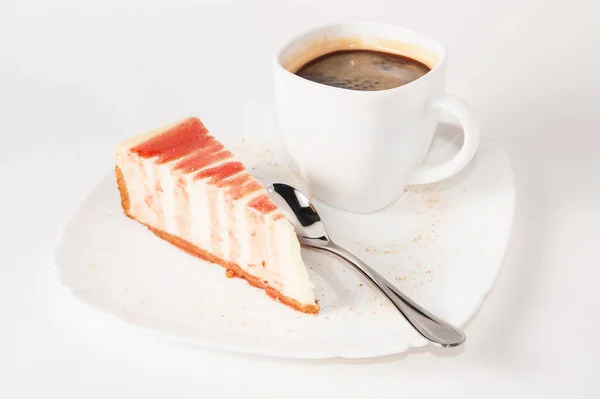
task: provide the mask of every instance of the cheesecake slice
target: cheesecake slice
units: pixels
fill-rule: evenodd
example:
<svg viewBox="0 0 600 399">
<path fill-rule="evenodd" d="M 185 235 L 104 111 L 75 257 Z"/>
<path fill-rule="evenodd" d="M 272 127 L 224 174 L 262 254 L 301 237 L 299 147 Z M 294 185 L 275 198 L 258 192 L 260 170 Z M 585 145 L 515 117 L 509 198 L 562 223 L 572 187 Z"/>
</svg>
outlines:
<svg viewBox="0 0 600 399">
<path fill-rule="evenodd" d="M 272 200 L 266 190 L 246 169 L 243 164 L 214 137 L 210 134 L 198 118 L 189 118 L 127 140 L 116 146 L 116 178 L 124 214 L 143 224 L 159 237 L 197 257 L 225 267 L 227 277 L 242 277 L 254 286 L 262 289 L 273 298 L 301 312 L 317 314 L 319 307 L 315 300 L 314 288 L 300 254 L 300 246 L 293 228 Z"/>
</svg>

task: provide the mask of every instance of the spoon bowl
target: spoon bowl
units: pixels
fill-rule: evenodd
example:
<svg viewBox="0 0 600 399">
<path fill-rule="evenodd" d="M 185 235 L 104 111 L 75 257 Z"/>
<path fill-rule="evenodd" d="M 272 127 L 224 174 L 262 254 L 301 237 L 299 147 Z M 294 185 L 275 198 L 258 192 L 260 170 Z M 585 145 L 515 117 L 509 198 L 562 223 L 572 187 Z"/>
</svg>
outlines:
<svg viewBox="0 0 600 399">
<path fill-rule="evenodd" d="M 320 217 L 315 207 L 303 193 L 288 185 L 280 183 L 275 183 L 267 187 L 267 190 L 280 209 L 282 210 L 288 220 L 294 227 L 297 236 L 301 244 L 311 246 L 316 246 L 321 247 L 330 244 L 331 240 L 325 226 Z"/>
</svg>

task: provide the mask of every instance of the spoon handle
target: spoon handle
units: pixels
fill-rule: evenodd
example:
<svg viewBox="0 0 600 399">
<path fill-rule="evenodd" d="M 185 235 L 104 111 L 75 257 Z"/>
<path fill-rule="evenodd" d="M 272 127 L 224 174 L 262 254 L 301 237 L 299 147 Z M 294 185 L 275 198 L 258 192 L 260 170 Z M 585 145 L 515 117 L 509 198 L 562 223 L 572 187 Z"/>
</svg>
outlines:
<svg viewBox="0 0 600 399">
<path fill-rule="evenodd" d="M 433 343 L 445 347 L 450 347 L 457 346 L 465 342 L 466 336 L 461 330 L 440 319 L 433 315 L 409 298 L 377 272 L 358 258 L 343 248 L 330 241 L 326 246 L 314 246 L 313 248 L 325 250 L 335 254 L 346 260 L 377 286 L 380 291 L 389 299 L 398 310 L 417 331 L 424 337 Z"/>
</svg>

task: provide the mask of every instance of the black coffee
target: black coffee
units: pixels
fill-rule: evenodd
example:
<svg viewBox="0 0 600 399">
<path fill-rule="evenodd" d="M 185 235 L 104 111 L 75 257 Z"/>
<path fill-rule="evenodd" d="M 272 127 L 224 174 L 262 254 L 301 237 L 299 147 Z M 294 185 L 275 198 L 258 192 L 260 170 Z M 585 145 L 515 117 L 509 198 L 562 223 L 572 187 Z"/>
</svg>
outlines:
<svg viewBox="0 0 600 399">
<path fill-rule="evenodd" d="M 342 50 L 320 56 L 301 67 L 296 73 L 299 76 L 318 83 L 341 88 L 364 91 L 373 91 L 389 89 L 401 86 L 411 82 L 421 77 L 430 71 L 429 67 L 420 62 L 405 56 L 377 51 L 369 50 Z"/>
</svg>

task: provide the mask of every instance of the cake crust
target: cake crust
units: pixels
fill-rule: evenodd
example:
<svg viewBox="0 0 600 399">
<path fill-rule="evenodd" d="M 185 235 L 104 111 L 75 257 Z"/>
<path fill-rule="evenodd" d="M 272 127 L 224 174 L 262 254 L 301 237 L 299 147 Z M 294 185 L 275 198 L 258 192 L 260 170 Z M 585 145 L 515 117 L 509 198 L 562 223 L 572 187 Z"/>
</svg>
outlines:
<svg viewBox="0 0 600 399">
<path fill-rule="evenodd" d="M 190 254 L 206 261 L 220 265 L 225 268 L 227 277 L 237 277 L 245 279 L 252 285 L 265 291 L 272 298 L 298 311 L 309 314 L 315 314 L 319 312 L 319 307 L 318 303 L 312 304 L 303 304 L 294 299 L 284 295 L 258 278 L 247 273 L 238 265 L 234 263 L 226 261 L 195 245 L 187 241 L 161 230 L 152 227 L 140 222 L 131 215 L 129 211 L 130 207 L 130 201 L 129 196 L 122 172 L 117 165 L 115 169 L 117 187 L 121 198 L 121 205 L 124 212 L 128 217 L 144 225 L 158 237 L 174 245 Z"/>
<path fill-rule="evenodd" d="M 129 214 L 130 204 L 130 200 L 128 192 L 126 186 L 123 174 L 121 170 L 118 166 L 115 166 L 115 170 L 117 186 L 120 194 L 121 201 L 121 205 L 124 212 L 130 218 L 135 219 Z"/>
</svg>

